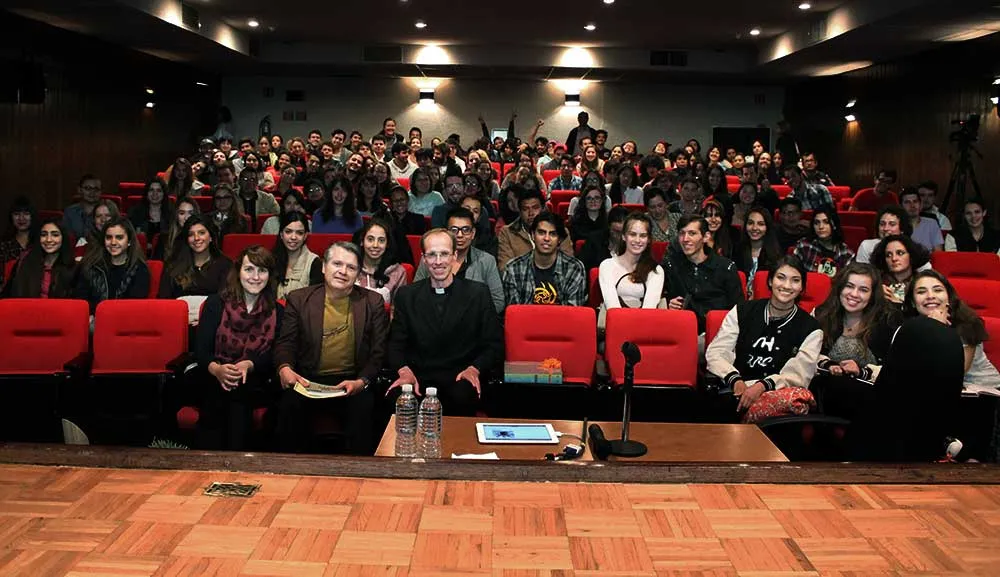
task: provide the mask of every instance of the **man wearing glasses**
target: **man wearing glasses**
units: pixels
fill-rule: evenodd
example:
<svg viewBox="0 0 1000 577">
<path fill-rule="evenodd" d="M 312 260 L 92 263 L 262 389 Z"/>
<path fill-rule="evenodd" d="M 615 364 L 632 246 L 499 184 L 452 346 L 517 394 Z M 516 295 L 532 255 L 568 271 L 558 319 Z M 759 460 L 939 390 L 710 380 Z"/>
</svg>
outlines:
<svg viewBox="0 0 1000 577">
<path fill-rule="evenodd" d="M 877 175 L 874 181 L 874 188 L 861 191 L 854 196 L 851 206 L 851 210 L 876 212 L 886 205 L 895 205 L 900 203 L 897 194 L 890 189 L 895 183 L 897 178 L 897 174 L 895 170 L 887 169 L 882 169 Z"/>
<path fill-rule="evenodd" d="M 586 300 L 586 272 L 582 263 L 575 258 L 562 253 L 558 247 L 568 234 L 560 218 L 548 211 L 538 215 L 533 221 L 529 229 L 532 236 L 534 247 L 532 251 L 510 261 L 505 269 L 502 282 L 507 305 L 535 304 L 583 306 Z"/>
<path fill-rule="evenodd" d="M 477 234 L 474 223 L 475 215 L 467 208 L 459 207 L 451 210 L 447 216 L 447 229 L 455 238 L 456 243 L 455 258 L 452 267 L 455 276 L 469 280 L 484 283 L 489 289 L 497 315 L 501 314 L 505 306 L 504 291 L 495 258 L 491 255 L 473 247 Z M 414 281 L 421 281 L 429 276 L 428 263 L 425 259 L 420 264 L 415 274 Z"/>
<path fill-rule="evenodd" d="M 423 262 L 427 265 L 428 277 L 399 289 L 394 300 L 394 313 L 390 330 L 387 366 L 398 375 L 385 394 L 393 404 L 402 384 L 413 384 L 414 392 L 419 396 L 426 387 L 437 387 L 445 415 L 474 415 L 479 404 L 482 385 L 489 372 L 499 367 L 503 359 L 503 331 L 488 288 L 485 284 L 454 275 L 458 242 L 450 232 L 442 229 L 433 229 L 422 236 Z"/>
<path fill-rule="evenodd" d="M 83 238 L 87 232 L 93 229 L 93 213 L 102 192 L 101 180 L 89 173 L 80 178 L 78 186 L 79 201 L 65 208 L 63 218 L 63 226 L 78 239 Z"/>
<path fill-rule="evenodd" d="M 446 202 L 433 208 L 431 215 L 431 226 L 435 228 L 440 228 L 446 225 L 447 214 L 453 209 L 459 207 L 461 202 L 465 195 L 465 189 L 463 175 L 456 165 L 449 165 L 444 176 L 444 186 L 443 195 Z"/>
</svg>

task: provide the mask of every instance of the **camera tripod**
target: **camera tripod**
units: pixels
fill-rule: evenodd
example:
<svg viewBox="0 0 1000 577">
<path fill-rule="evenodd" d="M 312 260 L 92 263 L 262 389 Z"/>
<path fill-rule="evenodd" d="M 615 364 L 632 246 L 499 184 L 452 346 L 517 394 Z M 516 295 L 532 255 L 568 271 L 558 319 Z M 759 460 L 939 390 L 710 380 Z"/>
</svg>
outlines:
<svg viewBox="0 0 1000 577">
<path fill-rule="evenodd" d="M 959 141 L 959 157 L 953 168 L 941 208 L 946 211 L 953 193 L 956 194 L 956 213 L 960 214 L 967 198 L 966 193 L 970 182 L 975 194 L 972 198 L 981 198 L 981 191 L 971 159 L 970 151 L 975 153 L 982 160 L 982 154 L 969 142 Z"/>
</svg>

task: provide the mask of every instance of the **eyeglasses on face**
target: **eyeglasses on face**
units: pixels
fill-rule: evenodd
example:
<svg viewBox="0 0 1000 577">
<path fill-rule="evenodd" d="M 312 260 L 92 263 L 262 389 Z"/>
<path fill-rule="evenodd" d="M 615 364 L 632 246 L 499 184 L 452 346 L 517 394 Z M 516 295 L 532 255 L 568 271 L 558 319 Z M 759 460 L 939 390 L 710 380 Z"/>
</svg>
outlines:
<svg viewBox="0 0 1000 577">
<path fill-rule="evenodd" d="M 460 235 L 467 235 L 471 234 L 473 230 L 474 230 L 472 226 L 464 226 L 460 227 L 456 226 L 448 227 L 448 230 L 457 236 Z"/>
</svg>

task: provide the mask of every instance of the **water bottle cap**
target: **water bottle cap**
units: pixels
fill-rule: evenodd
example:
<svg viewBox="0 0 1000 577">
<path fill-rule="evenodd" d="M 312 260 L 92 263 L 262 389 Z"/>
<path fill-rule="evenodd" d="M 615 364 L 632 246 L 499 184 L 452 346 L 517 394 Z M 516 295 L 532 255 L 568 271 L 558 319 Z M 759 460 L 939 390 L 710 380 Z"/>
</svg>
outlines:
<svg viewBox="0 0 1000 577">
<path fill-rule="evenodd" d="M 437 388 L 435 387 L 430 387 L 426 388 L 425 392 L 427 396 L 436 396 L 437 394 Z"/>
<path fill-rule="evenodd" d="M 402 392 L 405 393 L 412 393 L 413 391 L 413 385 L 411 384 L 403 384 L 402 387 Z"/>
</svg>

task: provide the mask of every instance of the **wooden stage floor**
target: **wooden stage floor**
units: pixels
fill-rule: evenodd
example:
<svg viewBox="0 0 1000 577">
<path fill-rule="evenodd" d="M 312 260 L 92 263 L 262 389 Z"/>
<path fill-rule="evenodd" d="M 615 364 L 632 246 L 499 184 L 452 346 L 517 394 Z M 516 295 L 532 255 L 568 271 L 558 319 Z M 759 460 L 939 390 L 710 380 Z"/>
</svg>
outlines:
<svg viewBox="0 0 1000 577">
<path fill-rule="evenodd" d="M 997 575 L 1000 570 L 1000 485 L 654 485 L 357 479 L 247 473 L 1 465 L 0 470 L 0 575 L 193 575 L 394 576 L 471 575 L 535 576 L 694 575 L 899 575 L 918 573 L 941 575 Z M 203 489 L 214 480 L 261 483 L 261 490 L 250 499 L 203 497 Z"/>
</svg>

